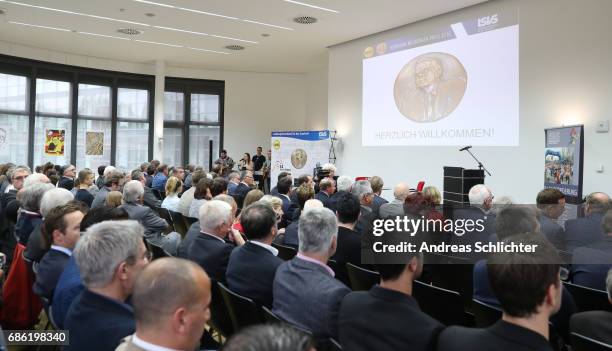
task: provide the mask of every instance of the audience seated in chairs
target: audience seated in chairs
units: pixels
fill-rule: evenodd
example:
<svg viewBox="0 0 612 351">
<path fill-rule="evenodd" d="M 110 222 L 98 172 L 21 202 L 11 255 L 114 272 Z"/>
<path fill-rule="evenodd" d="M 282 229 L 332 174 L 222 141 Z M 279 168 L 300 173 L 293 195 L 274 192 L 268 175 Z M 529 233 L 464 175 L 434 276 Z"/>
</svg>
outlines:
<svg viewBox="0 0 612 351">
<path fill-rule="evenodd" d="M 573 253 L 571 269 L 572 271 L 573 283 L 595 289 L 601 290 L 605 290 L 605 278 L 612 265 L 612 210 L 609 210 L 602 219 L 601 226 L 604 236 L 601 240 L 592 243 L 585 246 L 576 248 Z"/>
<path fill-rule="evenodd" d="M 337 207 L 336 208 L 337 197 L 344 193 L 350 192 L 353 185 L 353 178 L 343 175 L 338 177 L 336 181 L 336 192 L 329 198 L 328 202 L 328 206 L 332 211 L 336 211 Z"/>
<path fill-rule="evenodd" d="M 43 230 L 43 234 L 44 242 L 47 252 L 43 257 L 38 266 L 35 282 L 33 288 L 34 293 L 52 303 L 53 294 L 59 278 L 72 254 L 75 246 L 80 237 L 80 224 L 87 210 L 86 205 L 80 201 L 74 200 L 64 205 L 53 208 L 47 215 L 44 221 Z"/>
<path fill-rule="evenodd" d="M 64 326 L 70 333 L 70 344 L 64 350 L 106 350 L 113 350 L 124 337 L 134 333 L 135 325 L 132 307 L 125 302 L 132 293 L 135 280 L 148 262 L 149 256 L 143 240 L 144 229 L 137 221 L 127 221 L 107 221 L 91 226 L 77 244 L 74 254 L 84 284 L 86 288 L 70 307 Z"/>
<path fill-rule="evenodd" d="M 164 258 L 156 260 L 147 266 L 138 276 L 135 282 L 132 297 L 136 327 L 135 333 L 125 338 L 115 351 L 160 350 L 194 350 L 198 348 L 205 324 L 210 318 L 211 284 L 210 280 L 204 271 L 196 264 L 186 260 L 175 258 Z"/>
<path fill-rule="evenodd" d="M 144 190 L 144 195 L 143 204 L 148 207 L 154 210 L 161 205 L 161 200 L 157 198 L 153 191 L 147 184 L 147 179 L 145 175 L 146 174 L 139 170 L 133 170 L 131 174 L 131 180 L 136 180 L 140 181 L 143 186 Z"/>
<path fill-rule="evenodd" d="M 605 237 L 601 227 L 602 220 L 605 213 L 612 208 L 612 202 L 607 194 L 600 192 L 596 192 L 588 195 L 586 199 L 586 203 L 584 209 L 585 217 L 578 218 L 569 220 L 565 222 L 565 230 L 563 244 L 566 252 L 572 253 L 576 248 L 588 245 L 592 243 L 600 241 Z"/>
<path fill-rule="evenodd" d="M 476 221 L 479 220 L 484 221 L 484 230 L 480 231 L 473 231 L 461 236 L 452 235 L 453 244 L 472 245 L 476 242 L 488 242 L 492 234 L 494 234 L 495 214 L 492 210 L 494 195 L 488 187 L 482 184 L 477 184 L 471 188 L 468 195 L 470 206 L 466 208 L 455 209 L 453 215 L 454 219 L 459 219 Z"/>
<path fill-rule="evenodd" d="M 560 265 L 552 262 L 561 262 L 555 247 L 541 236 L 532 234 L 520 234 L 512 239 L 527 245 L 538 245 L 535 253 L 514 252 L 510 253 L 493 253 L 488 257 L 487 266 L 491 286 L 503 310 L 502 319 L 486 329 L 473 329 L 455 326 L 449 327 L 440 334 L 437 351 L 456 350 L 552 350 L 549 341 L 549 318 L 558 311 L 561 305 L 562 284 L 560 278 Z"/>
<path fill-rule="evenodd" d="M 277 314 L 280 318 L 303 329 L 310 330 L 316 337 L 337 337 L 337 320 L 340 303 L 343 297 L 351 290 L 334 277 L 334 272 L 326 264 L 335 251 L 337 243 L 337 224 L 335 215 L 329 209 L 323 208 L 305 210 L 300 217 L 299 232 L 299 253 L 292 260 L 284 262 L 277 270 L 273 286 L 273 313 Z"/>
<path fill-rule="evenodd" d="M 325 207 L 329 208 L 329 201 L 332 196 L 336 192 L 335 179 L 328 177 L 322 179 L 319 183 L 319 191 L 315 195 L 315 199 L 321 201 Z"/>
<path fill-rule="evenodd" d="M 173 232 L 166 235 L 162 235 L 169 225 L 165 220 L 161 218 L 151 209 L 143 205 L 144 189 L 140 181 L 133 180 L 126 183 L 123 190 L 123 204 L 121 208 L 125 209 L 131 219 L 139 221 L 145 229 L 145 236 L 146 240 L 157 246 L 161 247 L 166 251 L 172 255 L 176 255 L 177 249 L 181 239 L 180 234 Z"/>
<path fill-rule="evenodd" d="M 371 206 L 374 213 L 379 218 L 379 210 L 382 205 L 389 202 L 381 196 L 382 190 L 383 190 L 384 182 L 382 178 L 378 176 L 372 176 L 369 180 L 373 193 L 372 205 Z"/>
<path fill-rule="evenodd" d="M 232 194 L 236 201 L 239 209 L 242 209 L 245 198 L 248 192 L 252 190 L 254 180 L 252 171 L 245 170 L 241 172 L 241 182 L 237 185 Z"/>
<path fill-rule="evenodd" d="M 186 249 L 185 257 L 199 264 L 206 272 L 211 279 L 215 281 L 225 283 L 225 275 L 231 252 L 236 245 L 241 246 L 245 243 L 240 233 L 232 231 L 231 227 L 234 219 L 232 208 L 228 203 L 218 200 L 210 200 L 203 204 L 200 210 L 199 222 L 200 226 L 200 233 Z"/>
<path fill-rule="evenodd" d="M 100 206 L 104 206 L 108 193 L 112 191 L 121 191 L 125 180 L 122 172 L 116 171 L 114 167 L 108 166 L 104 172 L 104 185 L 96 195 L 91 205 L 92 209 Z"/>
<path fill-rule="evenodd" d="M 612 312 L 606 311 L 588 311 L 586 312 L 576 313 L 571 317 L 570 324 L 570 331 L 575 332 L 582 335 L 607 344 L 612 346 Z M 609 301 L 612 305 L 612 269 L 610 269 L 607 274 L 607 278 L 605 282 Z"/>
<path fill-rule="evenodd" d="M 394 188 L 394 198 L 391 202 L 387 203 L 381 205 L 379 211 L 379 217 L 384 219 L 390 217 L 395 217 L 404 215 L 404 203 L 406 199 L 410 193 L 410 187 L 405 183 L 398 183 Z"/>
<path fill-rule="evenodd" d="M 196 185 L 202 178 L 206 178 L 206 172 L 201 170 L 197 170 L 189 175 L 192 182 L 192 186 L 188 190 L 184 191 L 180 198 L 176 211 L 181 213 L 184 216 L 189 217 L 191 204 L 194 199 L 194 194 L 196 190 Z"/>
<path fill-rule="evenodd" d="M 276 215 L 269 205 L 261 203 L 254 203 L 243 210 L 241 214 L 241 223 L 248 241 L 244 245 L 233 250 L 230 257 L 226 275 L 227 284 L 230 289 L 236 293 L 252 299 L 260 305 L 272 307 L 272 286 L 277 268 L 284 261 L 277 257 L 279 251 L 271 245 L 277 233 L 276 223 L 277 225 Z"/>
<path fill-rule="evenodd" d="M 376 219 L 376 215 L 372 209 L 372 203 L 374 195 L 369 181 L 365 180 L 356 181 L 351 190 L 351 193 L 359 200 L 361 209 L 361 213 L 359 219 L 355 225 L 354 230 L 360 233 L 364 233 L 364 231 L 368 231 L 371 226 L 372 222 Z"/>
<path fill-rule="evenodd" d="M 359 217 L 361 209 L 359 201 L 355 196 L 349 193 L 344 193 L 338 197 L 336 214 L 338 219 L 338 225 L 337 246 L 335 254 L 330 258 L 337 262 L 342 266 L 347 263 L 351 263 L 357 265 L 361 265 L 361 241 L 360 234 L 353 229 Z"/>
<path fill-rule="evenodd" d="M 314 189 L 307 185 L 300 185 L 294 192 L 296 196 L 298 204 L 298 208 L 296 211 L 299 215 L 293 219 L 293 220 L 285 229 L 282 244 L 296 248 L 297 248 L 299 243 L 298 234 L 299 216 L 305 209 L 305 205 L 309 200 L 314 199 Z M 319 203 L 323 204 L 318 200 L 317 203 Z M 317 202 L 309 202 L 312 204 Z"/>
</svg>

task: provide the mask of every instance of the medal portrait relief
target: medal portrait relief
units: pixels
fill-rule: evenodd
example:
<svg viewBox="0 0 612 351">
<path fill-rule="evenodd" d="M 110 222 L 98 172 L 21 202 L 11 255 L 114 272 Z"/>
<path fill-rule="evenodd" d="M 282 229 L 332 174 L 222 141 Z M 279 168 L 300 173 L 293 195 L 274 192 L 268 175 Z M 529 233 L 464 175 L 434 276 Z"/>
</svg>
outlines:
<svg viewBox="0 0 612 351">
<path fill-rule="evenodd" d="M 305 165 L 307 161 L 307 154 L 305 150 L 301 149 L 296 149 L 292 152 L 291 157 L 291 162 L 294 168 L 299 169 L 303 168 Z"/>
</svg>

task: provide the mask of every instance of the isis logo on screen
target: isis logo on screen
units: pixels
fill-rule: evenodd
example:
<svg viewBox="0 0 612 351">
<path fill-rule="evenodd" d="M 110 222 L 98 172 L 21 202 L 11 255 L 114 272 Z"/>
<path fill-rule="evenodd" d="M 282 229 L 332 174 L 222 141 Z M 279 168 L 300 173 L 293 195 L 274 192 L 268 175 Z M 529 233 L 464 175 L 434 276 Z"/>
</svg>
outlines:
<svg viewBox="0 0 612 351">
<path fill-rule="evenodd" d="M 320 131 L 319 133 L 319 137 L 327 137 L 327 131 Z"/>
<path fill-rule="evenodd" d="M 477 25 L 479 28 L 482 27 L 494 25 L 498 23 L 498 14 L 493 14 L 495 15 L 486 16 L 479 18 L 478 19 Z"/>
</svg>

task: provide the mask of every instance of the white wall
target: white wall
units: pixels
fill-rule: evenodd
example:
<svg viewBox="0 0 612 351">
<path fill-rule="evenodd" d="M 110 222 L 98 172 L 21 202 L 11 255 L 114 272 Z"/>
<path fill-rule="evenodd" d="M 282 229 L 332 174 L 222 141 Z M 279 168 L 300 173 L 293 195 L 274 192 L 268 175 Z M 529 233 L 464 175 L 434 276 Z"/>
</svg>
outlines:
<svg viewBox="0 0 612 351">
<path fill-rule="evenodd" d="M 175 67 L 165 65 L 166 76 L 203 79 L 225 80 L 225 117 L 224 146 L 236 160 L 242 157 L 243 152 L 254 153 L 257 144 L 269 149 L 270 141 L 271 130 L 303 130 L 306 126 L 306 94 L 307 86 L 305 74 L 285 74 L 213 71 Z M 136 63 L 76 55 L 29 47 L 0 41 L 0 53 L 8 55 L 56 63 L 108 70 L 155 75 L 155 63 Z M 161 136 L 163 131 L 156 131 L 156 136 Z M 326 87 L 326 78 L 323 85 Z"/>
<path fill-rule="evenodd" d="M 325 67 L 316 71 L 307 74 L 306 77 L 307 82 L 306 101 L 306 130 L 322 130 L 327 128 L 328 116 L 328 74 L 327 65 Z"/>
<path fill-rule="evenodd" d="M 612 109 L 612 43 L 608 34 L 612 32 L 612 22 L 608 20 L 612 9 L 612 1 L 604 0 L 576 1 L 572 0 L 501 0 L 490 2 L 330 48 L 329 62 L 329 128 L 338 130 L 343 145 L 338 164 L 340 172 L 352 175 L 381 175 L 389 187 L 400 181 L 408 181 L 412 186 L 421 179 L 442 189 L 442 166 L 449 165 L 476 168 L 468 154 L 459 152 L 456 147 L 361 147 L 361 66 L 363 49 L 371 43 L 430 30 L 481 10 L 518 7 L 520 16 L 520 147 L 476 147 L 472 149 L 494 175 L 486 180 L 497 196 L 508 195 L 521 202 L 534 202 L 536 193 L 543 187 L 543 166 L 544 128 L 579 123 L 585 124 L 584 193 L 600 190 L 612 193 L 610 177 L 612 170 L 612 138 L 610 134 L 595 134 L 596 120 L 609 120 Z M 599 164 L 604 165 L 604 172 L 598 174 L 595 170 Z"/>
</svg>

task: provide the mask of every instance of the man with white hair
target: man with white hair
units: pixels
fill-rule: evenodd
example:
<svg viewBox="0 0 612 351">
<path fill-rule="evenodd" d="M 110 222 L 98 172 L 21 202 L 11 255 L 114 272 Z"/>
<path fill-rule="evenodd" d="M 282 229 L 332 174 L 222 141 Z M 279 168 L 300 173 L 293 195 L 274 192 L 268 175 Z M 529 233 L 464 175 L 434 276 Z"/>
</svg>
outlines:
<svg viewBox="0 0 612 351">
<path fill-rule="evenodd" d="M 410 193 L 410 187 L 405 183 L 401 182 L 396 185 L 394 189 L 394 200 L 388 203 L 381 205 L 379 211 L 379 217 L 383 219 L 389 217 L 404 216 L 404 203 L 406 199 Z"/>
<path fill-rule="evenodd" d="M 57 187 L 62 188 L 64 188 L 68 190 L 72 190 L 74 187 L 74 180 L 76 171 L 76 167 L 73 165 L 68 164 L 62 167 L 62 175 L 60 179 L 57 184 Z"/>
<path fill-rule="evenodd" d="M 333 179 L 337 170 L 337 169 L 334 164 L 328 163 L 327 163 L 322 166 L 322 168 L 323 172 L 327 173 L 327 176 L 325 176 Z"/>
<path fill-rule="evenodd" d="M 42 222 L 42 216 L 40 213 L 40 203 L 44 193 L 54 188 L 53 185 L 48 183 L 37 183 L 21 189 L 17 194 L 16 200 L 19 202 L 21 210 L 17 221 L 15 225 L 15 236 L 19 238 L 19 243 L 25 246 L 34 228 Z"/>
<path fill-rule="evenodd" d="M 345 175 L 341 175 L 336 181 L 336 186 L 337 192 L 332 195 L 328 201 L 328 207 L 333 211 L 337 211 L 337 203 L 339 196 L 345 193 L 350 192 L 353 185 L 353 180 L 349 177 Z"/>
<path fill-rule="evenodd" d="M 608 311 L 590 311 L 573 314 L 570 320 L 570 331 L 574 332 L 607 344 L 612 346 L 612 312 Z M 609 269 L 605 283 L 609 301 L 612 305 L 612 269 Z"/>
<path fill-rule="evenodd" d="M 17 213 L 20 206 L 18 201 L 16 201 L 16 193 L 23 188 L 26 180 L 30 175 L 30 169 L 26 166 L 19 166 L 7 172 L 12 183 L 6 187 L 5 192 L 0 195 L 0 207 L 3 211 L 6 218 L 14 223 L 17 221 Z"/>
<path fill-rule="evenodd" d="M 145 227 L 145 237 L 148 242 L 152 244 L 160 247 L 167 251 L 170 255 L 175 255 L 181 239 L 180 234 L 173 232 L 166 235 L 161 235 L 169 226 L 166 220 L 161 218 L 150 208 L 143 205 L 144 197 L 144 188 L 141 182 L 137 180 L 131 180 L 124 185 L 123 192 L 123 200 L 124 204 L 119 207 L 125 209 L 131 219 L 139 221 Z"/>
<path fill-rule="evenodd" d="M 200 234 L 194 239 L 192 244 L 186 250 L 186 258 L 198 263 L 206 272 L 213 281 L 225 283 L 225 275 L 230 255 L 236 245 L 241 246 L 244 244 L 244 239 L 239 234 L 235 234 L 231 229 L 234 219 L 232 212 L 232 207 L 226 202 L 219 200 L 211 200 L 204 203 L 200 208 L 199 214 Z"/>
<path fill-rule="evenodd" d="M 132 293 L 136 278 L 149 262 L 150 254 L 145 247 L 143 239 L 144 229 L 138 222 L 130 220 L 123 221 L 106 221 L 91 226 L 77 243 L 74 254 L 83 282 L 86 288 L 80 296 L 75 299 L 68 312 L 64 326 L 70 333 L 70 343 L 65 349 L 66 351 L 77 350 L 105 351 L 115 349 L 123 337 L 134 333 L 135 327 L 133 308 L 125 302 Z"/>
<path fill-rule="evenodd" d="M 361 209 L 361 213 L 359 219 L 355 225 L 354 230 L 360 233 L 366 228 L 369 228 L 371 223 L 374 221 L 376 216 L 372 209 L 371 205 L 372 206 L 374 194 L 371 186 L 369 180 L 361 180 L 354 183 L 351 192 L 354 196 L 356 196 L 360 203 Z"/>
<path fill-rule="evenodd" d="M 328 260 L 336 251 L 338 227 L 336 217 L 332 211 L 326 208 L 316 208 L 303 211 L 300 219 L 298 232 L 299 238 L 299 252 L 292 260 L 284 262 L 277 270 L 273 286 L 273 312 L 282 319 L 301 328 L 312 331 L 314 335 L 337 337 L 337 319 L 341 300 L 351 290 L 334 277 L 334 272 L 327 264 Z"/>
<path fill-rule="evenodd" d="M 472 244 L 478 241 L 486 242 L 495 231 L 495 214 L 492 210 L 494 197 L 490 189 L 483 184 L 477 184 L 472 187 L 468 194 L 470 205 L 469 207 L 455 209 L 453 215 L 454 219 L 470 220 L 476 223 L 484 220 L 484 229 L 481 231 L 472 231 L 460 236 L 456 235 L 451 236 L 454 243 L 465 244 Z"/>
<path fill-rule="evenodd" d="M 123 173 L 114 169 L 114 167 L 108 166 L 104 172 L 104 186 L 96 195 L 91 205 L 91 209 L 101 206 L 105 205 L 106 198 L 109 192 L 114 191 L 121 191 L 125 180 Z"/>
</svg>

